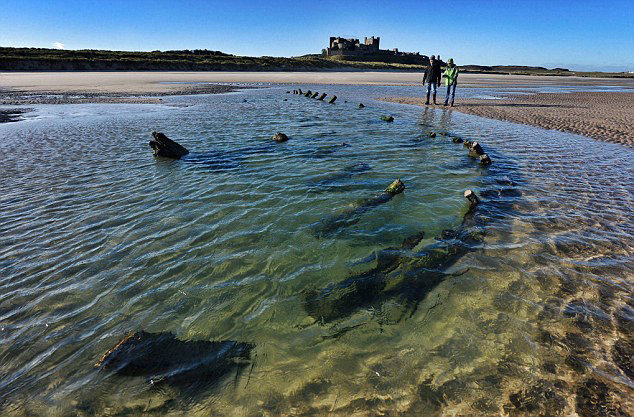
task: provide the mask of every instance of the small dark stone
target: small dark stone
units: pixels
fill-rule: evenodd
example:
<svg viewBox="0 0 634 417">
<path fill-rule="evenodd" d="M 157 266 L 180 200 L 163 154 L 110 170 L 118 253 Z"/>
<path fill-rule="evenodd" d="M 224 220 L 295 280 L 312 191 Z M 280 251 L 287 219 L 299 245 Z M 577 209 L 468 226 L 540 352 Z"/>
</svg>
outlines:
<svg viewBox="0 0 634 417">
<path fill-rule="evenodd" d="M 567 333 L 564 339 L 564 342 L 573 352 L 578 353 L 582 353 L 580 354 L 587 353 L 591 349 L 592 345 L 588 340 L 578 333 Z"/>
<path fill-rule="evenodd" d="M 392 122 L 394 121 L 394 117 L 392 116 L 381 116 L 381 120 L 388 122 Z"/>
<path fill-rule="evenodd" d="M 488 415 L 498 415 L 500 410 L 499 411 L 499 406 L 493 398 L 481 398 L 473 403 L 472 407 L 477 410 L 487 414 Z"/>
<path fill-rule="evenodd" d="M 364 108 L 365 106 L 364 107 L 363 103 L 360 103 L 358 106 L 358 108 Z"/>
<path fill-rule="evenodd" d="M 458 137 L 454 137 L 453 139 L 452 137 L 452 141 L 455 143 L 463 143 L 463 139 L 462 139 Z"/>
<path fill-rule="evenodd" d="M 419 395 L 422 401 L 428 405 L 431 409 L 436 411 L 440 409 L 445 403 L 445 401 L 441 394 L 437 391 L 439 390 L 433 388 L 431 383 L 431 379 L 427 379 L 429 380 L 424 381 L 419 388 Z"/>
<path fill-rule="evenodd" d="M 536 384 L 527 389 L 513 393 L 509 397 L 511 404 L 519 411 L 531 413 L 531 415 L 550 416 L 560 415 L 565 409 L 567 404 L 565 398 L 558 394 L 554 385 L 550 381 L 544 380 L 539 380 Z"/>
<path fill-rule="evenodd" d="M 429 137 L 434 138 L 436 137 L 436 133 L 434 132 L 430 132 L 429 135 Z"/>
<path fill-rule="evenodd" d="M 522 411 L 526 411 L 530 412 L 534 411 L 538 408 L 534 403 L 530 401 L 531 399 L 525 398 L 526 393 L 521 391 L 511 394 L 509 397 L 510 402 L 518 409 Z"/>
<path fill-rule="evenodd" d="M 576 412 L 582 417 L 602 417 L 607 416 L 609 417 L 624 416 L 627 414 L 621 412 L 620 408 L 616 405 L 611 397 L 608 386 L 604 383 L 592 378 L 583 383 L 576 391 Z"/>
<path fill-rule="evenodd" d="M 587 362 L 585 361 L 579 356 L 572 354 L 565 359 L 565 363 L 573 370 L 576 372 L 583 374 L 586 372 L 587 366 Z"/>
<path fill-rule="evenodd" d="M 612 349 L 612 357 L 615 363 L 623 372 L 629 378 L 634 382 L 634 347 L 633 343 L 627 341 L 622 339 L 618 339 L 615 343 Z"/>
<path fill-rule="evenodd" d="M 336 102 L 337 97 L 336 95 L 334 96 L 332 96 L 328 102 L 331 104 L 334 104 L 335 100 Z"/>
<path fill-rule="evenodd" d="M 542 369 L 547 372 L 552 374 L 556 374 L 556 369 L 557 371 L 556 364 L 547 362 L 543 364 Z"/>
</svg>

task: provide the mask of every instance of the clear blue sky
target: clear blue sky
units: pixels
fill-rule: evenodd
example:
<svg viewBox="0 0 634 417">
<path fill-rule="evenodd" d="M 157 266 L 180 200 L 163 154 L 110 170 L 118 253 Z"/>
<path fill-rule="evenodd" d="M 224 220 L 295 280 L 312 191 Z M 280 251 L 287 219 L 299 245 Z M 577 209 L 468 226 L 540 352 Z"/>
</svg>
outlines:
<svg viewBox="0 0 634 417">
<path fill-rule="evenodd" d="M 0 6 L 0 46 L 52 47 L 54 43 L 63 44 L 66 49 L 158 50 L 179 49 L 207 49 L 248 56 L 292 56 L 319 52 L 326 46 L 330 35 L 350 37 L 381 36 L 381 48 L 398 48 L 403 51 L 418 51 L 427 55 L 440 53 L 443 58 L 453 57 L 458 64 L 496 65 L 501 64 L 565 66 L 575 69 L 634 70 L 634 0 L 523 1 L 505 0 L 464 1 L 460 0 L 433 1 L 419 0 L 406 1 L 342 0 L 337 1 L 235 0 L 228 1 L 178 0 L 3 0 Z"/>
</svg>

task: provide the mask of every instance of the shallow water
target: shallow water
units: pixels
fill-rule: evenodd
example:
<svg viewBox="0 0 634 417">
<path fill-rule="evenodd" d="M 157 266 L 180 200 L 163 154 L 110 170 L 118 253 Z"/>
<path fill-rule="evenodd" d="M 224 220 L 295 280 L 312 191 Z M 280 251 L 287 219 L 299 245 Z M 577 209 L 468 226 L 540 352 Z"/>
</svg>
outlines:
<svg viewBox="0 0 634 417">
<path fill-rule="evenodd" d="M 0 408 L 2 415 L 184 414 L 191 415 L 374 415 L 388 412 L 405 415 L 595 415 L 593 406 L 632 413 L 631 353 L 634 306 L 631 290 L 634 274 L 634 150 L 573 135 L 439 110 L 372 101 L 376 97 L 420 94 L 420 87 L 317 86 L 340 97 L 335 105 L 285 93 L 290 87 L 274 87 L 229 94 L 164 98 L 165 105 L 38 105 L 26 121 L 0 126 L 4 193 L 0 198 Z M 485 241 L 448 268 L 445 278 L 403 315 L 404 306 L 394 297 L 368 305 L 337 321 L 322 323 L 309 316 L 304 307 L 305 294 L 374 267 L 376 261 L 360 262 L 378 250 L 399 245 L 407 237 L 424 229 L 426 238 L 418 247 L 433 243 L 443 230 L 458 227 L 468 206 L 461 193 L 470 187 L 483 197 Z M 129 331 L 172 332 L 181 340 L 235 340 L 255 344 L 250 364 L 207 384 L 179 387 L 119 376 L 92 365 Z M 381 191 L 397 177 L 406 182 L 406 192 L 365 213 L 354 224 L 326 237 L 314 235 L 317 222 Z M 154 159 L 147 144 L 152 130 L 161 131 L 192 151 L 181 161 Z M 480 142 L 495 162 L 488 168 L 479 167 L 462 146 L 449 140 L 456 136 Z M 269 138 L 278 130 L 290 135 L 289 142 L 274 145 Z M 463 89 L 466 94 L 497 94 L 486 89 Z M 626 360 L 615 360 L 615 349 L 626 352 Z M 380 115 L 394 115 L 394 123 L 381 122 Z"/>
</svg>

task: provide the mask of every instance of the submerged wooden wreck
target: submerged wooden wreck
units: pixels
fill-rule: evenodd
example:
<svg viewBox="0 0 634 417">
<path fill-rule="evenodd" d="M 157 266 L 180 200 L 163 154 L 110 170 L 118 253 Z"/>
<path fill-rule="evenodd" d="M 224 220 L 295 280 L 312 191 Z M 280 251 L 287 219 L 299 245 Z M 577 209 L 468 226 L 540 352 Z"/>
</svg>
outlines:
<svg viewBox="0 0 634 417">
<path fill-rule="evenodd" d="M 117 375 L 128 376 L 144 377 L 153 382 L 166 382 L 174 385 L 200 382 L 202 380 L 213 381 L 234 369 L 245 365 L 249 360 L 253 344 L 228 340 L 224 341 L 182 341 L 176 338 L 174 334 L 167 332 L 153 333 L 138 331 L 125 337 L 103 355 L 95 365 L 96 368 L 114 371 Z"/>
<path fill-rule="evenodd" d="M 382 192 L 371 198 L 369 198 L 353 205 L 342 212 L 333 216 L 329 216 L 319 221 L 313 228 L 316 237 L 326 237 L 331 235 L 340 229 L 355 224 L 360 220 L 360 216 L 367 211 L 391 200 L 396 195 L 402 193 L 405 189 L 405 185 L 400 179 L 396 179 Z"/>
<path fill-rule="evenodd" d="M 321 290 L 308 293 L 305 299 L 304 306 L 307 313 L 317 321 L 323 323 L 330 322 L 344 318 L 362 308 L 367 308 L 388 298 L 397 298 L 409 308 L 410 316 L 414 312 L 419 301 L 445 278 L 447 269 L 465 254 L 475 249 L 483 242 L 484 230 L 479 224 L 478 213 L 480 201 L 473 191 L 468 190 L 463 194 L 469 202 L 469 207 L 460 225 L 455 230 L 445 230 L 436 242 L 416 252 L 411 252 L 425 236 L 423 231 L 407 238 L 400 247 L 386 249 L 378 252 L 376 266 L 368 271 L 353 275 L 343 281 L 331 285 Z"/>
</svg>

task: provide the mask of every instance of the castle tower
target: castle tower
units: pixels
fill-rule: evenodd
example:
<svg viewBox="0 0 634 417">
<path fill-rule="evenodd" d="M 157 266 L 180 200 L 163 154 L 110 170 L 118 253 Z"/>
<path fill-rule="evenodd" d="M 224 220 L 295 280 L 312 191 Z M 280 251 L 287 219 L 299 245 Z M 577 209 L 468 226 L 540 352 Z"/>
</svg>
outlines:
<svg viewBox="0 0 634 417">
<path fill-rule="evenodd" d="M 364 44 L 368 46 L 368 49 L 375 51 L 379 51 L 379 47 L 380 37 L 376 37 L 372 36 L 373 37 L 365 37 L 364 42 Z"/>
</svg>

